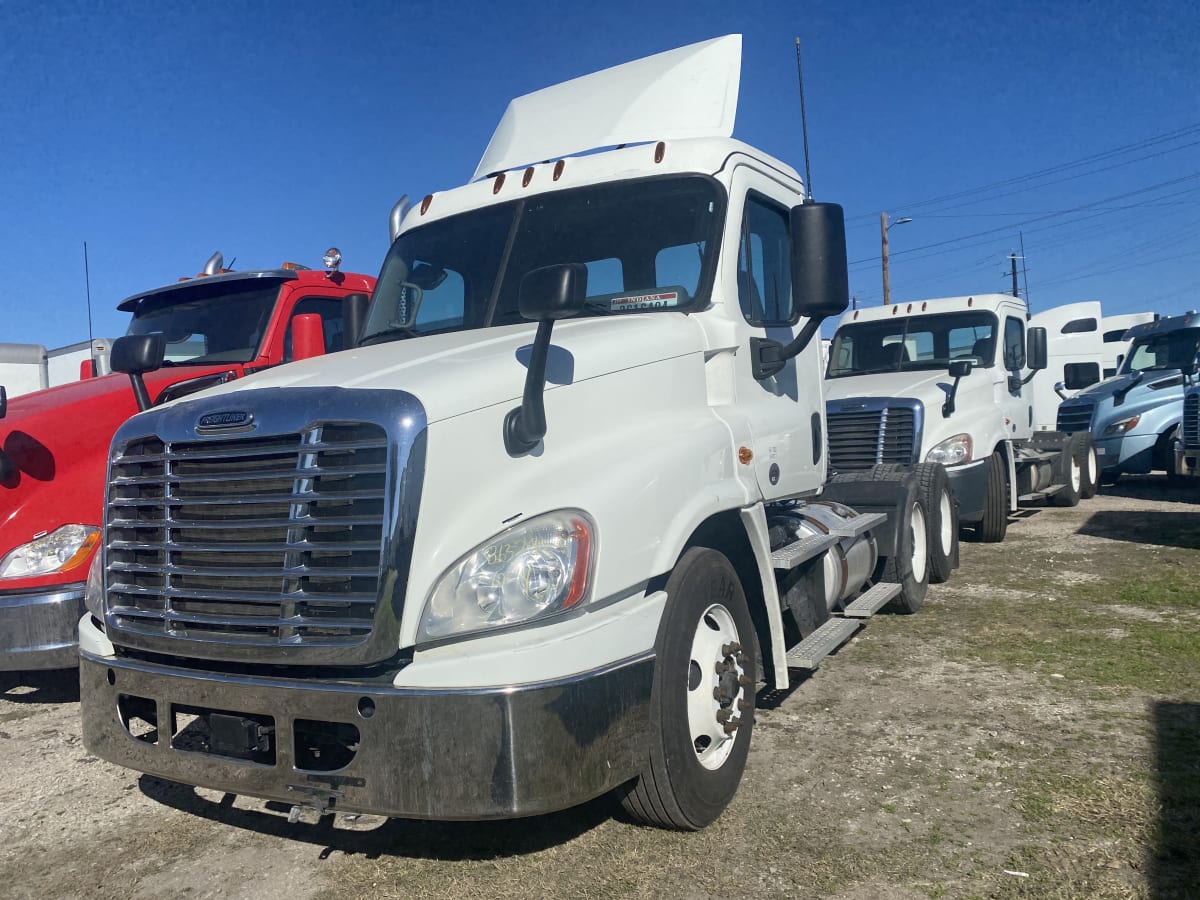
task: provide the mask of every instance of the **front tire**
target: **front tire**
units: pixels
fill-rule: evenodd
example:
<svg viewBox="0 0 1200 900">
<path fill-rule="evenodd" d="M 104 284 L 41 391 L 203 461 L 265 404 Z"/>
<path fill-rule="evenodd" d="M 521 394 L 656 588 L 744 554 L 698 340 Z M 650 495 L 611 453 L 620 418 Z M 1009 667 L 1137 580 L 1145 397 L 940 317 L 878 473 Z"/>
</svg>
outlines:
<svg viewBox="0 0 1200 900">
<path fill-rule="evenodd" d="M 621 799 L 627 814 L 642 823 L 678 830 L 699 830 L 714 821 L 732 800 L 744 772 L 754 720 L 757 643 L 744 592 L 733 566 L 724 555 L 710 548 L 693 547 L 685 552 L 666 583 L 668 598 L 657 637 L 647 754 L 640 774 Z"/>
</svg>

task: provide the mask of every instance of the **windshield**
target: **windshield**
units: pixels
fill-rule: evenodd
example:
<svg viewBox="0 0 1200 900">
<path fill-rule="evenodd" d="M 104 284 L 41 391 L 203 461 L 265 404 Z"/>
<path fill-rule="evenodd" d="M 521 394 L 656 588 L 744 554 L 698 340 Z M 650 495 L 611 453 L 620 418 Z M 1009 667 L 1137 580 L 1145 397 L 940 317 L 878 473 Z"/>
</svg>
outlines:
<svg viewBox="0 0 1200 900">
<path fill-rule="evenodd" d="M 1186 368 L 1196 359 L 1200 337 L 1200 329 L 1180 329 L 1172 331 L 1140 337 L 1135 342 L 1120 370 L 1119 374 L 1129 374 L 1133 372 L 1157 370 L 1173 370 Z"/>
<path fill-rule="evenodd" d="M 977 366 L 988 367 L 994 363 L 996 319 L 992 313 L 972 311 L 922 316 L 911 316 L 843 325 L 836 332 L 830 352 L 827 378 L 901 370 L 946 369 L 951 361 L 969 359 Z"/>
<path fill-rule="evenodd" d="M 718 183 L 704 176 L 675 176 L 624 181 L 555 192 L 473 210 L 405 232 L 392 244 L 379 278 L 361 344 L 436 333 L 523 323 L 517 306 L 520 280 L 530 270 L 555 264 L 582 263 L 587 267 L 587 305 L 582 316 L 690 309 L 705 306 L 711 285 L 725 197 Z"/>
<path fill-rule="evenodd" d="M 217 362 L 247 362 L 256 358 L 261 341 L 281 286 L 276 280 L 264 288 L 261 281 L 253 281 L 244 286 L 216 283 L 209 291 L 188 282 L 188 289 L 173 298 L 171 293 L 157 294 L 139 304 L 126 334 L 133 335 L 162 333 L 166 339 L 165 362 L 175 364 Z"/>
</svg>

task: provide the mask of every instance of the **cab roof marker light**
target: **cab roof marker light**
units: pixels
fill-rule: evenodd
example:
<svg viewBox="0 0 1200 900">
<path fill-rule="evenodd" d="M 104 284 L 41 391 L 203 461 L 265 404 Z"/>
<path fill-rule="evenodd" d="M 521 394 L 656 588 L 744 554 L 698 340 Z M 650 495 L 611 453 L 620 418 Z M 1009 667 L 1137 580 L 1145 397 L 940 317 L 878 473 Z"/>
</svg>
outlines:
<svg viewBox="0 0 1200 900">
<path fill-rule="evenodd" d="M 423 216 L 428 210 L 431 204 L 433 198 L 433 194 L 428 194 L 423 199 L 418 213 Z"/>
<path fill-rule="evenodd" d="M 493 194 L 498 194 L 502 188 L 505 181 L 505 173 L 501 172 L 496 175 L 493 187 Z"/>
<path fill-rule="evenodd" d="M 555 164 L 552 177 L 552 181 L 558 181 L 561 177 L 565 168 L 565 160 L 559 159 Z"/>
<path fill-rule="evenodd" d="M 665 142 L 659 141 L 656 145 L 654 155 L 654 162 L 657 164 L 662 162 L 665 156 Z"/>
<path fill-rule="evenodd" d="M 532 180 L 534 173 L 534 166 L 530 166 L 525 169 L 522 181 L 522 187 L 528 187 Z"/>
</svg>

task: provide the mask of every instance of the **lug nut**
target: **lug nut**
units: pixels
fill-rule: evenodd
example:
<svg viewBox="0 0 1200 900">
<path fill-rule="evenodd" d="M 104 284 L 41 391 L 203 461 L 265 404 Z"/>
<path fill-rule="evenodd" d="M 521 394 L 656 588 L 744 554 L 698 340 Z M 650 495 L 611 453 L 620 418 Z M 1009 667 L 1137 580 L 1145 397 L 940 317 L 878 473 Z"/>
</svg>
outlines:
<svg viewBox="0 0 1200 900">
<path fill-rule="evenodd" d="M 742 674 L 738 680 L 738 684 L 743 687 L 750 687 L 754 684 L 753 680 L 747 675 Z"/>
<path fill-rule="evenodd" d="M 738 709 L 742 712 L 745 712 L 753 708 L 754 704 L 750 701 L 742 699 L 737 702 Z"/>
<path fill-rule="evenodd" d="M 716 718 L 718 722 L 727 722 L 730 718 L 732 714 L 730 710 L 726 708 L 722 708 L 716 712 Z"/>
<path fill-rule="evenodd" d="M 742 649 L 740 643 L 735 642 L 731 642 L 722 646 L 721 652 L 723 656 L 729 656 L 739 652 Z"/>
<path fill-rule="evenodd" d="M 733 718 L 723 724 L 724 730 L 726 734 L 731 734 L 739 728 L 741 724 L 741 718 Z"/>
</svg>

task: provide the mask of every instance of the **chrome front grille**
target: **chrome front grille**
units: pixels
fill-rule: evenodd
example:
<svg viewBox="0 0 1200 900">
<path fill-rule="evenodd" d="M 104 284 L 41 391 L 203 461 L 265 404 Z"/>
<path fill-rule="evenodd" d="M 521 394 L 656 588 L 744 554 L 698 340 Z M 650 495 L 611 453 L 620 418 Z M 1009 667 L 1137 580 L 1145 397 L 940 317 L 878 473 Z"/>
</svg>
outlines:
<svg viewBox="0 0 1200 900">
<path fill-rule="evenodd" d="M 1090 429 L 1094 407 L 1094 403 L 1067 401 L 1059 405 L 1057 420 L 1057 431 L 1067 433 L 1084 432 Z"/>
<path fill-rule="evenodd" d="M 1186 394 L 1184 402 L 1181 429 L 1184 446 L 1190 450 L 1195 449 L 1200 449 L 1200 393 L 1192 393 Z"/>
<path fill-rule="evenodd" d="M 377 424 L 339 422 L 313 425 L 289 434 L 228 439 L 172 441 L 154 437 L 135 439 L 118 448 L 110 466 L 106 539 L 107 616 L 110 623 L 125 634 L 282 649 L 355 645 L 369 639 L 376 620 L 384 548 L 388 450 L 388 434 Z"/>
<path fill-rule="evenodd" d="M 913 464 L 917 441 L 917 427 L 915 411 L 912 407 L 891 407 L 830 410 L 827 415 L 830 466 L 837 471 L 868 469 L 879 463 Z"/>
</svg>

